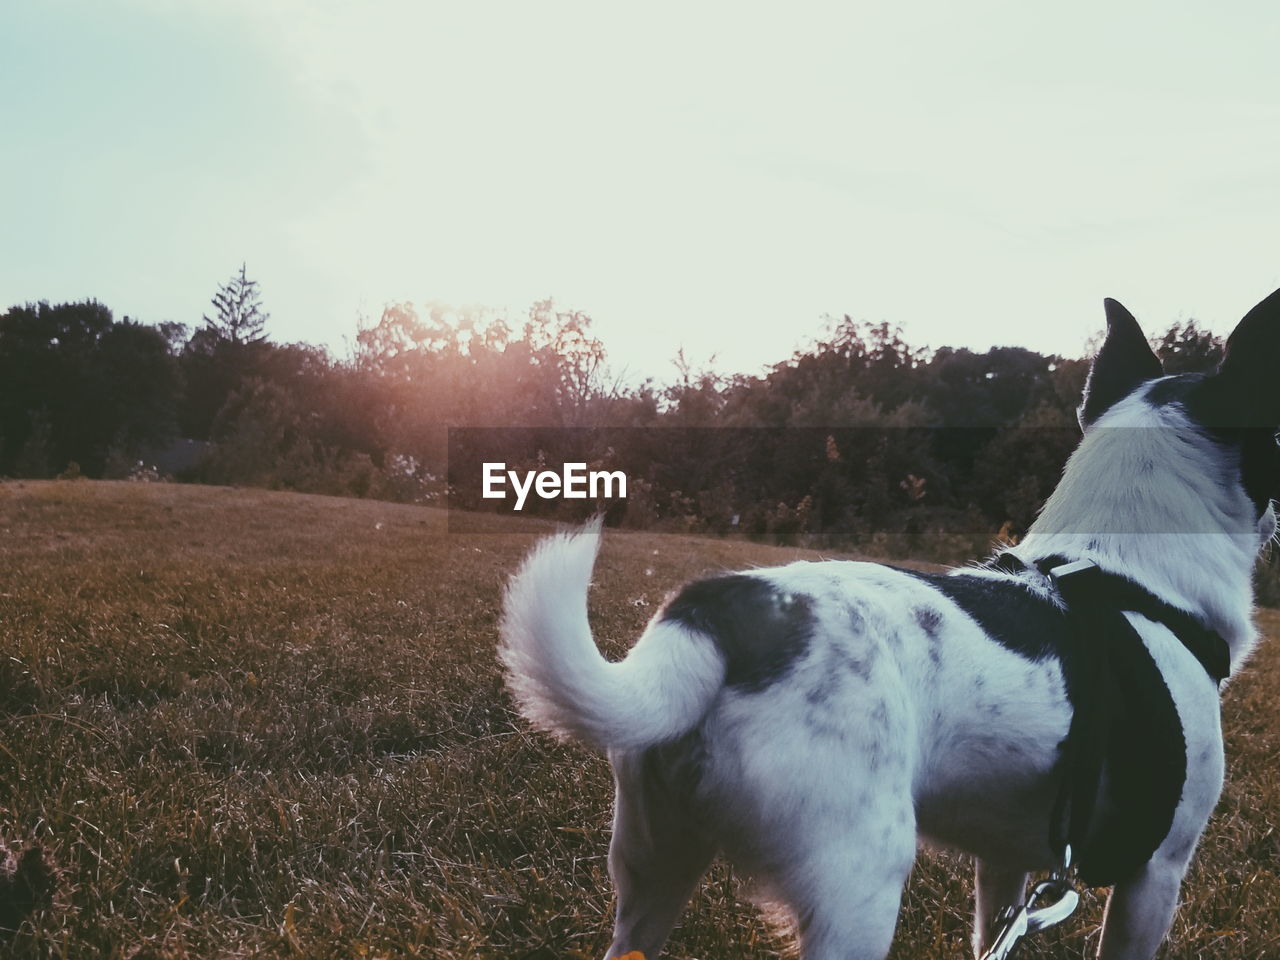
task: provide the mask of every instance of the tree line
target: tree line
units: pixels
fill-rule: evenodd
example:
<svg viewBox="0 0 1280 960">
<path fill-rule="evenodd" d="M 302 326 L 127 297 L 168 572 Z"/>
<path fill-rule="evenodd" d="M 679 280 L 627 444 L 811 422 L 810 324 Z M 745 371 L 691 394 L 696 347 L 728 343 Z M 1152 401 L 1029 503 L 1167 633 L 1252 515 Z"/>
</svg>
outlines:
<svg viewBox="0 0 1280 960">
<path fill-rule="evenodd" d="M 985 351 L 912 345 L 890 324 L 830 317 L 825 335 L 758 375 L 724 375 L 677 360 L 672 383 L 609 381 L 605 346 L 592 332 L 591 317 L 542 300 L 517 318 L 488 309 L 394 303 L 359 329 L 349 356 L 339 357 L 319 346 L 271 341 L 259 287 L 243 267 L 212 297 L 211 310 L 197 325 L 140 323 L 97 302 L 16 305 L 0 316 L 0 475 L 11 477 L 85 476 L 115 478 L 173 473 L 177 479 L 422 502 L 485 508 L 472 488 L 449 481 L 450 427 L 500 428 L 496 433 L 454 434 L 455 465 L 486 454 L 485 443 L 506 444 L 504 460 L 531 466 L 565 455 L 627 471 L 632 485 L 626 502 L 608 506 L 610 522 L 639 527 L 783 537 L 833 532 L 859 544 L 883 536 L 929 537 L 947 531 L 1016 536 L 1034 517 L 1078 439 L 1075 415 L 1087 362 L 1008 346 Z M 1170 372 L 1212 367 L 1223 345 L 1191 320 L 1172 324 L 1153 344 Z M 554 515 L 564 504 L 539 508 Z"/>
</svg>

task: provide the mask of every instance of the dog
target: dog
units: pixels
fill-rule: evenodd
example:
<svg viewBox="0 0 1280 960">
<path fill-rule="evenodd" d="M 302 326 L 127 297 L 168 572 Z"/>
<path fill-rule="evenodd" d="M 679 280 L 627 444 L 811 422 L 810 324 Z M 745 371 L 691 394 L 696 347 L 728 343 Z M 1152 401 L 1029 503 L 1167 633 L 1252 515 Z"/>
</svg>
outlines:
<svg viewBox="0 0 1280 960">
<path fill-rule="evenodd" d="M 1256 643 L 1251 574 L 1258 554 L 1277 532 L 1271 499 L 1280 478 L 1280 388 L 1271 368 L 1280 355 L 1280 290 L 1249 311 L 1228 339 L 1225 357 L 1215 373 L 1165 376 L 1136 320 L 1119 302 L 1106 300 L 1107 336 L 1090 370 L 1078 416 L 1084 435 L 1027 536 L 998 562 L 928 576 L 870 562 L 803 562 L 696 581 L 667 601 L 623 660 L 610 663 L 598 653 L 587 618 L 587 595 L 600 538 L 599 525 L 546 539 L 507 586 L 499 651 L 513 698 L 534 726 L 607 753 L 616 779 L 615 817 L 608 861 L 618 900 L 608 958 L 637 952 L 654 960 L 712 857 L 722 855 L 793 913 L 805 960 L 872 960 L 887 955 L 918 839 L 972 854 L 976 865 L 973 947 L 984 953 L 999 908 L 1022 901 L 1030 873 L 1056 866 L 1051 820 L 1064 780 L 1062 753 L 1076 710 L 1060 643 L 1045 624 L 1067 606 L 1042 561 L 1086 561 L 1221 640 L 1233 673 Z M 1218 685 L 1166 622 L 1131 611 L 1120 613 L 1162 678 L 1184 748 L 1185 776 L 1168 803 L 1168 830 L 1148 857 L 1113 882 L 1097 956 L 1109 960 L 1152 958 L 1169 931 L 1183 877 L 1224 782 Z"/>
</svg>

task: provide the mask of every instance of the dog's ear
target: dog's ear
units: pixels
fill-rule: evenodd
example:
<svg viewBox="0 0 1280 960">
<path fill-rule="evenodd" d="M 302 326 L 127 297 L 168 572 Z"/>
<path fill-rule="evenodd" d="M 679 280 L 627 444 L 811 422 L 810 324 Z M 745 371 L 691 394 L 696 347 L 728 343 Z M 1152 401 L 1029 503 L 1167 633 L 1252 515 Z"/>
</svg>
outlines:
<svg viewBox="0 0 1280 960">
<path fill-rule="evenodd" d="M 1104 343 L 1089 372 L 1078 417 L 1082 429 L 1087 428 L 1112 406 L 1145 381 L 1160 377 L 1163 371 L 1159 360 L 1151 349 L 1137 321 L 1125 307 L 1114 299 L 1108 298 L 1104 301 L 1108 330 Z"/>
<path fill-rule="evenodd" d="M 1219 395 L 1220 419 L 1231 426 L 1280 427 L 1280 382 L 1275 375 L 1280 364 L 1280 289 L 1253 307 L 1239 323 L 1228 339 L 1224 358 L 1212 382 Z"/>
</svg>

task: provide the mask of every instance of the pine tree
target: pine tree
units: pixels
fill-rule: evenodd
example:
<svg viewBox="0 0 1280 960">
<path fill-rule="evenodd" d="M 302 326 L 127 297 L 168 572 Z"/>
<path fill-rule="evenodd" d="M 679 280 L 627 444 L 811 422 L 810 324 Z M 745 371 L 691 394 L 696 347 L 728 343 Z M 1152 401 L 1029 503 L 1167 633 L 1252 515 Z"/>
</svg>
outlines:
<svg viewBox="0 0 1280 960">
<path fill-rule="evenodd" d="M 258 343 L 266 339 L 265 325 L 270 315 L 263 310 L 257 281 L 247 280 L 246 265 L 242 263 L 242 269 L 226 283 L 221 285 L 211 301 L 214 308 L 214 317 L 204 316 L 204 321 L 219 337 L 237 345 Z"/>
</svg>

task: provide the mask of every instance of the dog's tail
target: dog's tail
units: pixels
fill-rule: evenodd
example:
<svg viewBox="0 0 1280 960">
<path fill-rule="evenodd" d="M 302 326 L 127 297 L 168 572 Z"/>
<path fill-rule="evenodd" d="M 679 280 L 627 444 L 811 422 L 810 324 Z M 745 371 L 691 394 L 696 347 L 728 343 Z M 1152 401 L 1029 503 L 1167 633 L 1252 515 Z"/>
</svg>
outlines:
<svg viewBox="0 0 1280 960">
<path fill-rule="evenodd" d="M 525 717 L 543 730 L 601 749 L 638 749 L 673 739 L 695 727 L 725 680 L 725 662 L 711 639 L 677 624 L 655 621 L 621 662 L 609 662 L 601 655 L 592 637 L 587 614 L 588 588 L 601 537 L 599 519 L 578 532 L 547 538 L 535 549 L 508 585 L 501 629 L 500 656 L 507 670 L 507 682 Z"/>
</svg>

